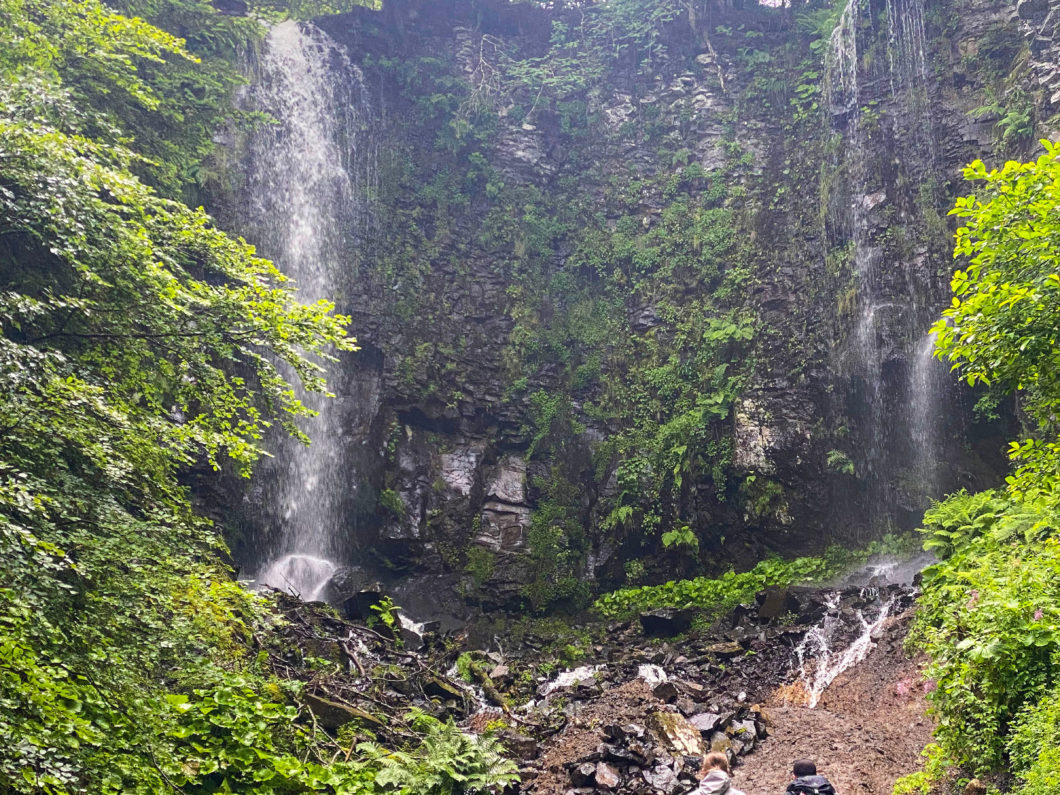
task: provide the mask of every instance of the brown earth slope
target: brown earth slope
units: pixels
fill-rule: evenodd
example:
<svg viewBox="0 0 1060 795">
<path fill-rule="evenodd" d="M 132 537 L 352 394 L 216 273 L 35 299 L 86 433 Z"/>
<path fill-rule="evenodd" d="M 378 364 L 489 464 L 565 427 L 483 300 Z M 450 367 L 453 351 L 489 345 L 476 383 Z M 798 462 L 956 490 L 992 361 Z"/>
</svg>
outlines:
<svg viewBox="0 0 1060 795">
<path fill-rule="evenodd" d="M 840 795 L 890 795 L 896 778 L 919 769 L 921 749 L 929 742 L 933 725 L 926 713 L 925 684 L 921 678 L 918 664 L 905 656 L 902 647 L 909 615 L 890 621 L 881 628 L 877 646 L 864 662 L 838 677 L 824 693 L 817 709 L 784 704 L 786 694 L 778 694 L 768 708 L 773 722 L 770 737 L 735 771 L 735 782 L 750 795 L 781 793 L 789 780 L 792 760 L 805 756 L 817 761 L 820 773 L 830 778 Z"/>
<path fill-rule="evenodd" d="M 789 781 L 791 762 L 800 757 L 817 759 L 821 772 L 832 780 L 840 795 L 891 795 L 894 780 L 919 768 L 921 750 L 930 739 L 932 724 L 926 713 L 925 685 L 922 681 L 918 662 L 908 659 L 901 648 L 912 613 L 885 622 L 876 635 L 877 645 L 862 663 L 838 677 L 822 695 L 819 706 L 814 710 L 791 702 L 806 698 L 799 684 L 778 689 L 763 705 L 770 722 L 769 735 L 752 754 L 742 758 L 734 774 L 736 784 L 750 795 L 781 795 Z M 608 723 L 646 723 L 649 714 L 663 705 L 644 681 L 636 680 L 606 689 L 597 697 L 583 704 L 562 732 L 545 743 L 538 763 L 536 780 L 526 782 L 525 791 L 540 795 L 563 795 L 572 791 L 570 765 L 585 758 L 601 743 L 601 728 Z M 648 793 L 657 791 L 642 782 L 639 786 L 627 783 L 617 788 L 620 792 Z M 680 781 L 671 792 L 675 795 L 691 790 L 692 784 Z M 574 793 L 614 791 L 590 786 Z M 746 687 L 745 681 L 730 684 Z"/>
</svg>

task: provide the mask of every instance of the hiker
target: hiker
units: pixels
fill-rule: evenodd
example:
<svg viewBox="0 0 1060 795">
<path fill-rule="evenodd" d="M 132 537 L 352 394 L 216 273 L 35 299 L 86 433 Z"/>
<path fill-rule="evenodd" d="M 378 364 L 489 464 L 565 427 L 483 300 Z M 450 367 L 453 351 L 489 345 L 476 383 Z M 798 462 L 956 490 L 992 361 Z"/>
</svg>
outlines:
<svg viewBox="0 0 1060 795">
<path fill-rule="evenodd" d="M 823 776 L 818 775 L 815 763 L 808 759 L 794 761 L 792 769 L 793 779 L 788 785 L 785 792 L 789 795 L 836 795 L 836 791 L 828 779 Z"/>
<path fill-rule="evenodd" d="M 727 756 L 722 753 L 709 753 L 704 759 L 702 770 L 703 776 L 698 788 L 688 795 L 745 795 L 747 794 L 732 786 L 729 771 L 729 762 Z"/>
</svg>

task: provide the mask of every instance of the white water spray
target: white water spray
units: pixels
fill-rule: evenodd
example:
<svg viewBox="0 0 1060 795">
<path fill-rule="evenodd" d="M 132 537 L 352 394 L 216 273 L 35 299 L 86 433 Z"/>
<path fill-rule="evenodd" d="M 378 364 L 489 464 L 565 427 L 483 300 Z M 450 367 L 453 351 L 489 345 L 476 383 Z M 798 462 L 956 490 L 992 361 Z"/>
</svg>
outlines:
<svg viewBox="0 0 1060 795">
<path fill-rule="evenodd" d="M 820 623 L 808 632 L 794 652 L 800 673 L 800 680 L 808 696 L 807 706 L 815 709 L 825 689 L 841 674 L 864 661 L 874 646 L 873 636 L 891 614 L 897 600 L 893 595 L 885 601 L 879 602 L 874 611 L 857 610 L 855 615 L 861 626 L 861 633 L 845 648 L 837 648 L 837 637 L 843 628 L 840 606 L 841 595 L 836 591 L 827 597 L 827 613 Z"/>
</svg>

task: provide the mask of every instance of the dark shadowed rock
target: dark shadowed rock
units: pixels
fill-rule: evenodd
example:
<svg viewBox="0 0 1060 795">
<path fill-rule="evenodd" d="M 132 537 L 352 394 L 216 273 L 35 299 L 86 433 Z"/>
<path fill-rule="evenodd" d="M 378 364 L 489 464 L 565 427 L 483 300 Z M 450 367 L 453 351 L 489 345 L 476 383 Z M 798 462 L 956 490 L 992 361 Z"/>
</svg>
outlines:
<svg viewBox="0 0 1060 795">
<path fill-rule="evenodd" d="M 799 601 L 788 589 L 776 588 L 770 588 L 759 593 L 757 597 L 759 618 L 768 621 L 774 621 L 789 615 L 798 615 L 800 607 Z"/>
<path fill-rule="evenodd" d="M 536 758 L 540 752 L 539 743 L 533 738 L 508 729 L 500 732 L 497 737 L 507 750 L 520 760 L 527 760 Z"/>
<path fill-rule="evenodd" d="M 1029 23 L 1034 24 L 1039 24 L 1044 21 L 1050 10 L 1050 4 L 1049 0 L 1019 0 L 1017 7 L 1017 12 L 1020 18 Z"/>
<path fill-rule="evenodd" d="M 664 702 L 669 703 L 673 702 L 679 697 L 680 693 L 677 686 L 673 682 L 667 681 L 655 686 L 652 691 L 654 696 Z"/>
<path fill-rule="evenodd" d="M 383 598 L 384 594 L 380 589 L 369 588 L 360 590 L 343 600 L 341 605 L 343 614 L 347 619 L 357 621 L 365 621 L 374 615 L 371 606 L 379 603 Z"/>
<path fill-rule="evenodd" d="M 590 762 L 586 762 L 573 766 L 570 772 L 571 783 L 576 787 L 591 787 L 595 782 L 595 777 L 598 766 Z"/>
<path fill-rule="evenodd" d="M 639 617 L 644 633 L 649 636 L 660 637 L 669 637 L 685 633 L 690 629 L 694 611 L 687 609 L 665 608 L 641 613 Z"/>
</svg>

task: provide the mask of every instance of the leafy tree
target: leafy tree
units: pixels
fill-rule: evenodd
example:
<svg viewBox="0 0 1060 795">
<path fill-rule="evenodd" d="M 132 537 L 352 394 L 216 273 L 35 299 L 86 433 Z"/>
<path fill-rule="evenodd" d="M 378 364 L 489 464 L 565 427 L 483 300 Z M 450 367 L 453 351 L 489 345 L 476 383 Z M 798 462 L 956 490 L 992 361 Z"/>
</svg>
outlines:
<svg viewBox="0 0 1060 795">
<path fill-rule="evenodd" d="M 267 682 L 248 667 L 246 640 L 267 616 L 259 601 L 243 592 L 217 562 L 218 539 L 207 521 L 195 516 L 178 476 L 187 465 L 231 459 L 245 471 L 261 453 L 262 434 L 275 422 L 298 434 L 297 420 L 310 414 L 295 396 L 281 363 L 311 390 L 324 390 L 323 366 L 336 351 L 352 346 L 329 302 L 301 305 L 274 266 L 215 228 L 205 213 L 161 196 L 133 173 L 173 173 L 146 158 L 173 151 L 138 139 L 152 113 L 170 112 L 182 102 L 166 79 L 148 81 L 139 66 L 192 60 L 180 40 L 142 21 L 119 16 L 94 0 L 0 0 L 0 428 L 0 550 L 5 574 L 0 592 L 0 790 L 14 792 L 197 792 L 252 783 L 258 793 L 324 788 L 321 776 L 301 754 L 311 740 L 291 723 L 291 709 L 263 695 Z"/>
<path fill-rule="evenodd" d="M 1002 169 L 989 170 L 978 160 L 965 169 L 965 179 L 982 183 L 981 192 L 957 200 L 953 213 L 966 221 L 957 232 L 955 255 L 968 261 L 953 277 L 953 303 L 934 328 L 939 354 L 949 359 L 969 384 L 986 384 L 1017 392 L 1033 427 L 1032 438 L 1012 447 L 1013 458 L 1024 463 L 1013 486 L 1033 492 L 1056 489 L 1057 438 L 1060 401 L 1060 345 L 1057 334 L 1060 305 L 1060 222 L 1056 221 L 1060 197 L 1060 145 L 1044 141 L 1045 153 L 1032 163 L 1007 162 Z"/>
</svg>

